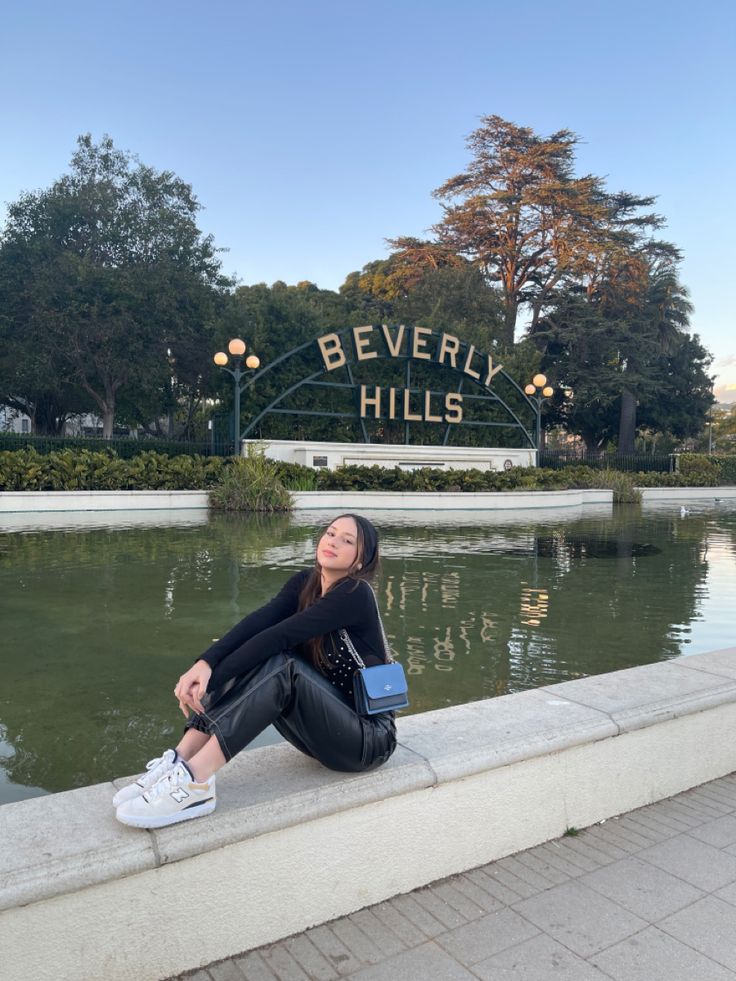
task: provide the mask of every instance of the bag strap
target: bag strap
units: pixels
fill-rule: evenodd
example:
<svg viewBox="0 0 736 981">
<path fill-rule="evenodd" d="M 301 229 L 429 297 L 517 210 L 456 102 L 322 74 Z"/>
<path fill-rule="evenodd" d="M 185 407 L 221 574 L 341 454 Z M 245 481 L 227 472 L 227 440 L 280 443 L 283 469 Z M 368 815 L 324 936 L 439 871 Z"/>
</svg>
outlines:
<svg viewBox="0 0 736 981">
<path fill-rule="evenodd" d="M 386 663 L 392 663 L 394 659 L 388 642 L 375 593 L 370 585 L 369 586 L 374 602 L 380 628 L 384 649 L 386 659 Z M 349 652 L 361 669 L 365 669 L 366 666 L 362 658 L 356 649 L 346 629 L 338 630 L 338 635 L 347 648 Z"/>
</svg>

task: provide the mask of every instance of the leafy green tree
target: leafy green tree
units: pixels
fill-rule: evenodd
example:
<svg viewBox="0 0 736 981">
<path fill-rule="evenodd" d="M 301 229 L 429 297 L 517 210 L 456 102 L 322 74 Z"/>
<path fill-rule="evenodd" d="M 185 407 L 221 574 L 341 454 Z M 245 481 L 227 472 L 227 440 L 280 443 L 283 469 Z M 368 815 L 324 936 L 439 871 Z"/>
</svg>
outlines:
<svg viewBox="0 0 736 981">
<path fill-rule="evenodd" d="M 397 320 L 410 324 L 418 324 L 439 331 L 450 331 L 465 341 L 472 343 L 480 350 L 492 351 L 499 344 L 502 334 L 503 311 L 497 291 L 488 285 L 480 270 L 464 260 L 461 264 L 427 270 L 404 296 L 395 301 L 394 313 Z"/>
<path fill-rule="evenodd" d="M 711 382 L 707 372 L 712 358 L 698 338 L 687 333 L 690 304 L 673 268 L 656 268 L 649 272 L 645 289 L 636 277 L 618 277 L 614 283 L 603 284 L 593 297 L 579 289 L 567 292 L 540 322 L 533 338 L 543 346 L 542 368 L 560 385 L 547 416 L 550 425 L 561 425 L 582 437 L 589 451 L 616 441 L 620 452 L 633 452 L 637 424 L 682 438 L 700 432 L 711 401 Z"/>
<path fill-rule="evenodd" d="M 578 291 L 570 291 L 562 296 L 554 308 L 538 324 L 533 338 L 540 346 L 543 354 L 541 367 L 555 387 L 555 395 L 547 407 L 543 418 L 548 427 L 562 426 L 569 432 L 581 436 L 589 453 L 598 449 L 614 438 L 619 415 L 619 405 L 621 389 L 619 335 L 624 328 L 618 321 L 605 317 L 599 307 L 591 303 Z"/>
<path fill-rule="evenodd" d="M 712 431 L 710 442 L 713 449 L 718 452 L 734 452 L 736 448 L 736 403 L 728 406 L 715 406 L 712 411 Z M 707 448 L 709 440 L 706 433 L 703 442 L 703 448 Z"/>
<path fill-rule="evenodd" d="M 659 432 L 670 433 L 679 440 L 695 437 L 701 433 L 708 417 L 713 402 L 711 377 L 709 371 L 713 357 L 703 346 L 698 335 L 681 334 L 670 342 L 667 350 L 657 361 L 649 397 L 642 400 L 638 408 L 638 423 Z"/>
<path fill-rule="evenodd" d="M 447 181 L 433 193 L 444 204 L 444 218 L 435 228 L 440 246 L 471 259 L 500 290 L 504 309 L 504 346 L 513 346 L 520 307 L 529 308 L 532 332 L 545 308 L 553 303 L 558 292 L 573 284 L 594 286 L 597 278 L 610 278 L 609 265 L 630 250 L 643 236 L 662 225 L 660 216 L 640 210 L 650 206 L 654 198 L 607 192 L 600 177 L 574 175 L 575 149 L 580 137 L 563 129 L 545 138 L 494 115 L 485 117 L 466 142 L 474 157 L 465 171 Z"/>
<path fill-rule="evenodd" d="M 349 274 L 339 291 L 351 312 L 358 315 L 357 323 L 401 322 L 454 332 L 463 340 L 473 343 L 479 349 L 490 350 L 499 344 L 502 334 L 503 311 L 497 290 L 490 286 L 480 270 L 467 260 L 429 243 L 413 239 L 398 239 L 393 242 L 398 248 L 387 259 L 370 262 L 361 271 Z"/>
<path fill-rule="evenodd" d="M 200 207 L 189 186 L 170 171 L 156 171 L 116 148 L 108 136 L 96 145 L 88 134 L 79 138 L 69 171 L 46 190 L 23 194 L 10 208 L 0 243 L 0 298 L 5 314 L 2 325 L 3 337 L 32 360 L 38 351 L 54 351 L 53 371 L 38 371 L 48 388 L 46 396 L 68 394 L 68 386 L 55 388 L 54 373 L 68 380 L 102 416 L 104 436 L 111 437 L 119 399 L 128 399 L 128 413 L 137 400 L 155 405 L 152 393 L 185 379 L 173 373 L 181 352 L 191 345 L 212 310 L 214 294 L 226 286 L 211 237 L 201 235 L 195 220 Z M 3 373 L 0 390 L 7 401 L 22 379 Z M 193 371 L 185 383 L 196 384 Z M 33 390 L 19 393 L 29 399 Z"/>
<path fill-rule="evenodd" d="M 381 259 L 367 263 L 362 270 L 349 273 L 339 291 L 351 312 L 355 313 L 361 324 L 378 323 L 388 323 L 395 321 L 394 310 L 395 295 L 383 288 L 383 284 L 389 275 L 390 259 Z"/>
<path fill-rule="evenodd" d="M 229 338 L 240 337 L 248 344 L 248 352 L 258 355 L 262 367 L 271 366 L 290 351 L 328 332 L 362 323 L 359 311 L 352 310 L 344 297 L 333 291 L 320 289 L 307 280 L 294 286 L 278 281 L 269 286 L 264 283 L 238 287 L 224 303 L 216 325 L 217 349 L 224 350 Z M 301 438 L 350 439 L 352 427 L 304 414 L 321 409 L 335 411 L 334 392 L 322 388 L 317 399 L 314 389 L 306 387 L 280 403 L 279 409 L 302 408 L 303 414 L 275 414 L 266 418 L 255 434 L 279 438 Z M 285 360 L 246 389 L 241 405 L 241 432 L 276 398 L 307 375 L 321 368 L 316 345 L 309 345 L 301 354 Z M 232 411 L 233 382 L 224 372 L 218 372 L 218 389 L 224 411 Z"/>
<path fill-rule="evenodd" d="M 619 452 L 633 452 L 637 422 L 637 402 L 645 404 L 659 388 L 662 381 L 667 385 L 668 376 L 666 372 L 670 357 L 682 349 L 692 310 L 686 289 L 680 284 L 675 270 L 669 262 L 660 262 L 645 268 L 645 280 L 640 290 L 628 295 L 629 311 L 621 311 L 621 315 L 636 336 L 631 338 L 626 348 L 625 375 L 621 395 L 618 441 Z M 692 394 L 695 399 L 698 383 L 694 377 L 691 382 L 695 387 Z"/>
<path fill-rule="evenodd" d="M 61 362 L 56 345 L 51 338 L 44 344 L 42 330 L 37 334 L 38 346 L 25 343 L 12 328 L 14 324 L 10 303 L 5 303 L 0 310 L 0 403 L 30 417 L 32 431 L 58 436 L 63 430 L 65 422 L 73 415 L 85 413 L 94 409 L 91 399 L 70 381 L 68 374 L 60 368 Z"/>
</svg>

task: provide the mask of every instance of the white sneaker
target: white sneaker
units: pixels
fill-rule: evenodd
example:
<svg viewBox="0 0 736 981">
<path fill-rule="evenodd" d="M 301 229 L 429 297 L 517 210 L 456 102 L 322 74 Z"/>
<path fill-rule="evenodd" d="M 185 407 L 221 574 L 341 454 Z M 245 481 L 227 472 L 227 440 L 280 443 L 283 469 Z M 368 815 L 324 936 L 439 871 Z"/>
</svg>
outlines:
<svg viewBox="0 0 736 981">
<path fill-rule="evenodd" d="M 184 761 L 179 761 L 149 789 L 139 796 L 125 802 L 117 808 L 116 817 L 123 824 L 141 828 L 158 828 L 211 813 L 216 806 L 215 774 L 202 784 L 194 782 L 191 772 Z"/>
<path fill-rule="evenodd" d="M 146 764 L 146 773 L 142 774 L 134 783 L 123 788 L 116 793 L 112 801 L 114 809 L 118 807 L 123 803 L 139 796 L 152 787 L 157 781 L 174 767 L 179 759 L 175 750 L 167 749 L 161 757 L 153 759 Z"/>
</svg>

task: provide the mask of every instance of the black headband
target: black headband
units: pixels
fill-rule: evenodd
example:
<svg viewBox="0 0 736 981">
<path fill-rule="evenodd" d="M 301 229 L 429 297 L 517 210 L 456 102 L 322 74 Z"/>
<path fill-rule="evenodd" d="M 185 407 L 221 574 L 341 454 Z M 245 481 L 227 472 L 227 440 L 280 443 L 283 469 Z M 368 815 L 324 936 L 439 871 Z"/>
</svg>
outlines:
<svg viewBox="0 0 736 981">
<path fill-rule="evenodd" d="M 377 552 L 378 542 L 378 534 L 373 524 L 367 519 L 359 515 L 350 513 L 343 516 L 352 518 L 361 529 L 363 537 L 363 548 L 362 565 L 367 566 L 371 564 L 375 558 Z"/>
</svg>

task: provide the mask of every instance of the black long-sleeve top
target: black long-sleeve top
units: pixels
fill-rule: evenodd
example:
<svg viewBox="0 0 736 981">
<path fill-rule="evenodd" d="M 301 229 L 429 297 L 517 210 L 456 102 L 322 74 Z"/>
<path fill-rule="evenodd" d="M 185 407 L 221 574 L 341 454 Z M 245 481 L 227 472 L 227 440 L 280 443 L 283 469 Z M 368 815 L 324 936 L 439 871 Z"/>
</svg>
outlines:
<svg viewBox="0 0 736 981">
<path fill-rule="evenodd" d="M 218 688 L 231 678 L 245 674 L 274 654 L 290 648 L 297 656 L 305 657 L 300 647 L 307 639 L 324 635 L 325 653 L 333 666 L 322 670 L 324 675 L 352 701 L 352 681 L 357 664 L 338 637 L 338 630 L 346 628 L 356 649 L 367 666 L 385 662 L 385 653 L 375 598 L 369 584 L 364 581 L 341 580 L 308 608 L 298 612 L 298 598 L 311 572 L 305 569 L 291 577 L 276 596 L 265 605 L 248 615 L 206 650 L 199 658 L 214 668 L 209 689 Z"/>
</svg>

